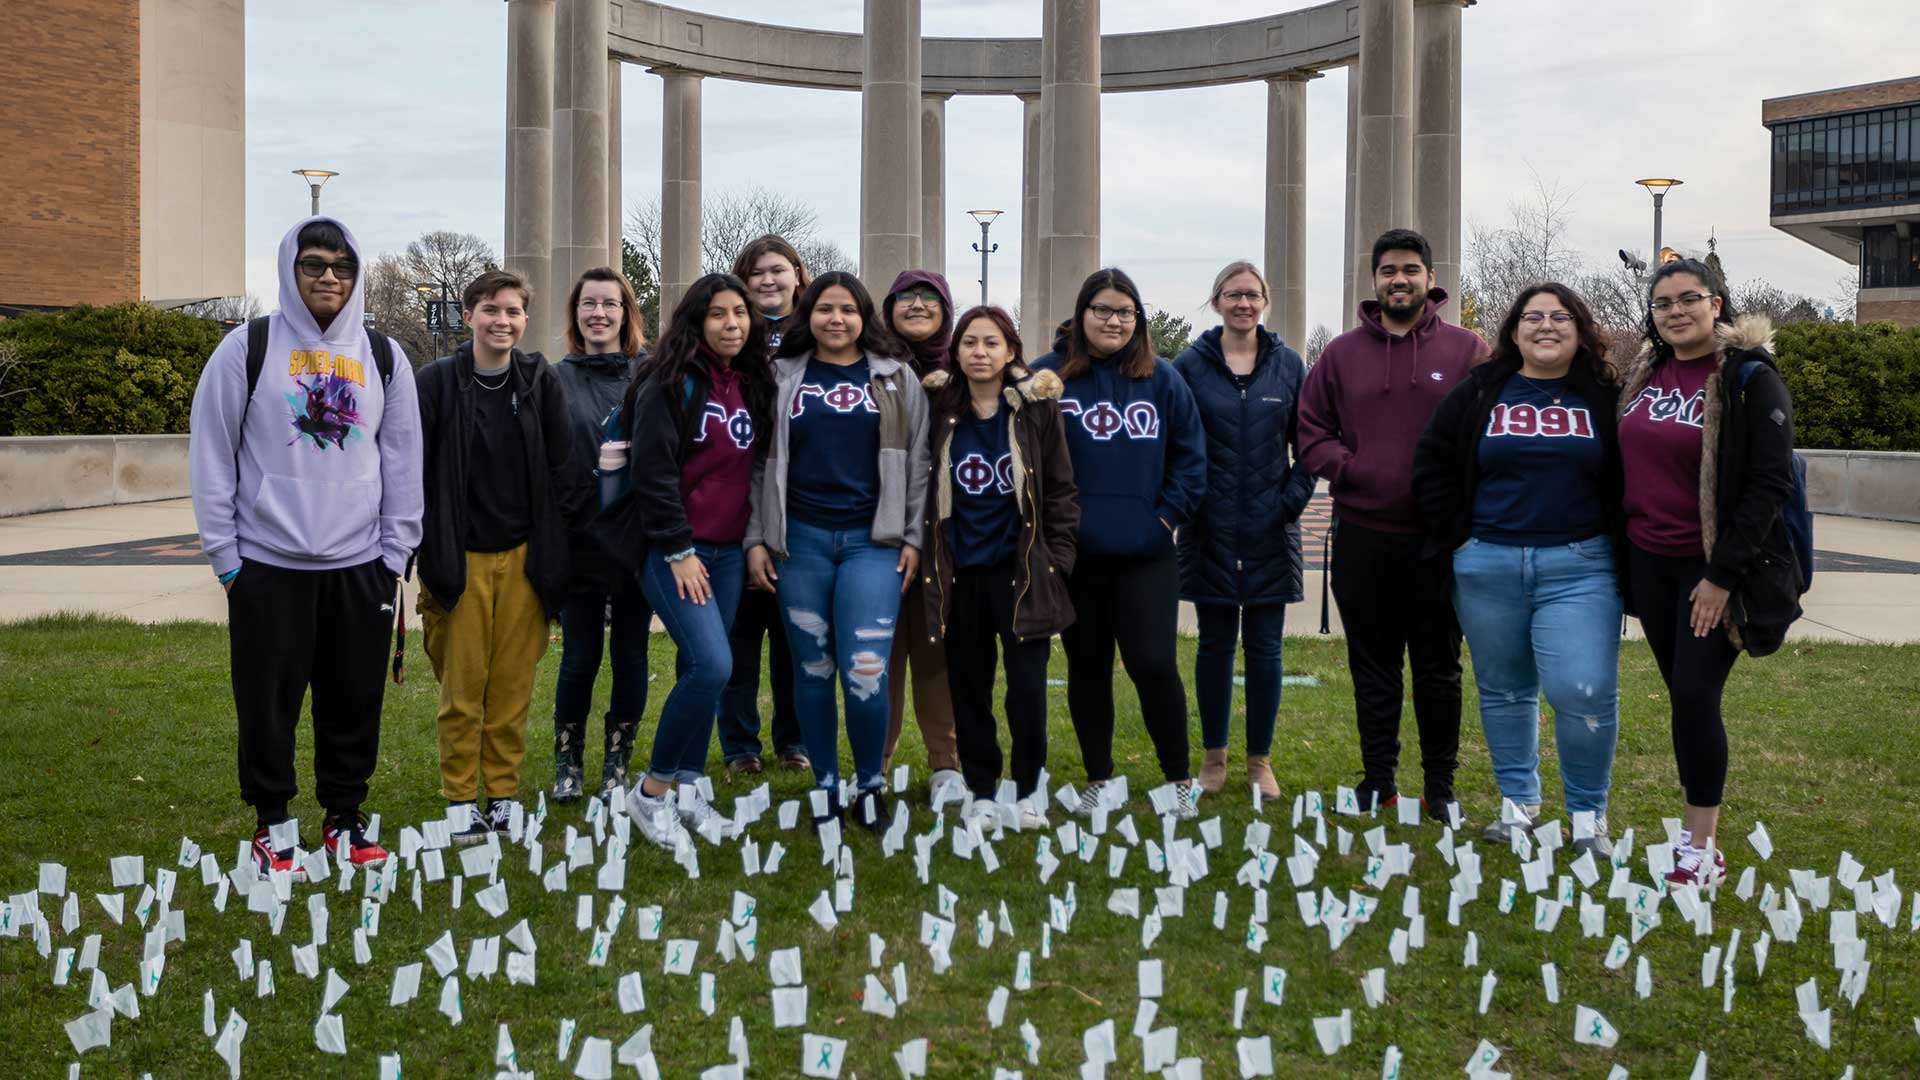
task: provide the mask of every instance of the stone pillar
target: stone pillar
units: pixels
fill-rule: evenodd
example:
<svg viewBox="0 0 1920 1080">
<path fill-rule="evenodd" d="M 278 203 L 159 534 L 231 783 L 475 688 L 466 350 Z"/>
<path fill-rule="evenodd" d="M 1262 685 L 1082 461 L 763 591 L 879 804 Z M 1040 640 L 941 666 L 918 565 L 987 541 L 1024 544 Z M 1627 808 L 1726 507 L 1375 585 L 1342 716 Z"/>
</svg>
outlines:
<svg viewBox="0 0 1920 1080">
<path fill-rule="evenodd" d="M 1356 234 L 1358 129 L 1359 69 L 1357 61 L 1347 67 L 1348 79 L 1346 142 L 1346 168 L 1344 210 L 1344 227 L 1342 239 L 1344 284 L 1341 330 L 1352 329 L 1357 323 L 1356 296 L 1357 273 L 1355 256 Z"/>
<path fill-rule="evenodd" d="M 1287 344 L 1304 353 L 1306 333 L 1306 231 L 1305 180 L 1306 157 L 1305 114 L 1307 82 L 1318 74 L 1302 70 L 1268 80 L 1264 267 L 1272 298 L 1264 320 Z"/>
<path fill-rule="evenodd" d="M 1044 325 L 1039 235 L 1041 194 L 1039 175 L 1040 166 L 1041 108 L 1038 95 L 1021 95 L 1022 119 L 1021 282 L 1019 296 L 1019 324 L 1029 356 L 1041 355 L 1040 338 L 1028 338 L 1034 328 Z"/>
<path fill-rule="evenodd" d="M 899 272 L 923 265 L 921 229 L 922 211 L 922 159 L 911 148 L 920 145 L 922 53 L 920 0 L 865 0 L 863 31 L 860 278 L 877 297 L 884 292 Z"/>
<path fill-rule="evenodd" d="M 570 313 L 563 310 L 565 297 L 581 272 L 608 263 L 608 211 L 608 6 L 605 0 L 559 0 L 555 24 L 554 110 L 553 261 L 550 284 L 544 297 L 536 296 L 536 310 L 546 312 L 544 346 L 553 357 L 564 352 L 565 329 Z"/>
<path fill-rule="evenodd" d="M 535 289 L 544 293 L 551 276 L 552 126 L 555 0 L 510 0 L 508 11 L 506 153 L 505 170 L 505 269 L 522 276 Z M 546 321 L 543 315 L 530 320 L 529 335 L 544 340 Z M 456 297 L 468 282 L 444 282 Z"/>
<path fill-rule="evenodd" d="M 1047 258 L 1046 328 L 1070 316 L 1074 298 L 1086 277 L 1100 266 L 1100 109 L 1102 49 L 1098 0 L 1053 0 L 1053 18 L 1044 26 L 1043 55 L 1051 54 L 1050 80 L 1043 60 L 1042 95 L 1051 114 L 1051 135 L 1042 142 L 1043 160 L 1052 167 L 1042 173 L 1043 237 Z"/>
<path fill-rule="evenodd" d="M 1460 293 L 1461 233 L 1461 28 L 1463 0 L 1418 0 L 1414 14 L 1417 64 L 1413 171 L 1414 227 L 1426 236 L 1433 250 L 1436 287 L 1446 290 L 1452 300 L 1440 309 L 1444 318 L 1457 323 L 1463 298 Z"/>
<path fill-rule="evenodd" d="M 946 236 L 945 177 L 945 109 L 949 94 L 925 94 L 921 100 L 920 125 L 922 174 L 921 267 L 946 275 L 944 240 Z"/>
<path fill-rule="evenodd" d="M 1360 0 L 1360 83 L 1358 107 L 1359 142 L 1356 163 L 1356 231 L 1354 240 L 1356 296 L 1363 299 L 1372 295 L 1370 258 L 1373 241 L 1389 228 L 1413 226 L 1412 140 L 1414 87 L 1413 0 Z"/>
<path fill-rule="evenodd" d="M 660 311 L 663 324 L 684 292 L 702 274 L 702 249 L 701 166 L 702 160 L 701 75 L 677 69 L 654 69 L 663 77 L 662 178 L 660 246 Z"/>
<path fill-rule="evenodd" d="M 1054 52 L 1051 45 L 1055 32 L 1059 0 L 1042 0 L 1041 45 L 1041 88 L 1038 100 L 1038 136 L 1034 145 L 1037 166 L 1034 171 L 1034 180 L 1038 194 L 1038 208 L 1035 218 L 1035 280 L 1033 292 L 1036 302 L 1032 312 L 1023 313 L 1036 330 L 1036 343 L 1050 336 L 1052 324 L 1048 321 L 1051 241 L 1053 233 L 1051 192 L 1054 186 L 1053 160 L 1048 148 L 1052 145 L 1055 125 L 1056 107 Z"/>
<path fill-rule="evenodd" d="M 621 76 L 622 60 L 609 56 L 608 63 L 607 150 L 608 222 L 608 265 L 617 270 L 622 269 L 622 249 L 624 202 L 622 181 L 623 167 L 623 155 L 621 93 Z"/>
</svg>

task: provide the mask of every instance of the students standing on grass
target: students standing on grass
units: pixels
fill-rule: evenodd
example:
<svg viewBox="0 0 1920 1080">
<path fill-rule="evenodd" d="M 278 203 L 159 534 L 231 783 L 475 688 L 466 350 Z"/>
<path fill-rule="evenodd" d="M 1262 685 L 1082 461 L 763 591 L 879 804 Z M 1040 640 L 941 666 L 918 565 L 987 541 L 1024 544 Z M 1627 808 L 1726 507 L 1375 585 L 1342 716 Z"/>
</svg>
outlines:
<svg viewBox="0 0 1920 1080">
<path fill-rule="evenodd" d="M 1707 264 L 1688 258 L 1660 266 L 1650 283 L 1645 345 L 1622 379 L 1619 432 L 1625 479 L 1629 574 L 1633 604 L 1670 695 L 1673 744 L 1686 803 L 1669 882 L 1703 884 L 1726 875 L 1716 829 L 1729 760 L 1721 706 L 1726 679 L 1741 650 L 1761 656 L 1776 649 L 1787 625 L 1799 614 L 1800 567 L 1781 511 L 1794 490 L 1792 401 L 1771 357 L 1772 325 L 1762 316 L 1735 317 L 1725 284 Z"/>
<path fill-rule="evenodd" d="M 1358 326 L 1330 341 L 1305 380 L 1299 410 L 1299 456 L 1308 469 L 1328 481 L 1334 505 L 1330 584 L 1346 634 L 1363 771 L 1356 793 L 1361 810 L 1396 803 L 1403 655 L 1410 664 L 1424 778 L 1422 802 L 1430 818 L 1448 820 L 1458 753 L 1460 718 L 1460 635 L 1450 595 L 1449 554 L 1428 544 L 1411 482 L 1414 445 L 1440 401 L 1489 350 L 1475 333 L 1444 322 L 1438 313 L 1448 294 L 1434 287 L 1430 246 L 1419 233 L 1399 228 L 1379 236 L 1372 248 L 1372 275 L 1376 297 L 1359 304 Z"/>
<path fill-rule="evenodd" d="M 1113 664 L 1115 648 L 1138 694 L 1141 713 L 1166 781 L 1176 786 L 1173 812 L 1180 817 L 1196 816 L 1198 796 L 1191 779 L 1185 691 L 1178 672 L 1176 644 L 1179 579 L 1173 534 L 1197 511 L 1206 483 L 1205 438 L 1190 390 L 1170 364 L 1155 355 L 1139 290 L 1124 272 L 1108 267 L 1086 278 L 1050 353 L 1036 361 L 1036 369 L 1055 371 L 1065 385 L 1060 405 L 1078 491 L 1081 519 L 1069 592 L 1077 619 L 1061 634 L 1068 662 L 1068 704 L 1085 765 L 1087 782 L 1074 812 L 1085 817 L 1104 801 L 1113 772 Z"/>
<path fill-rule="evenodd" d="M 1198 782 L 1204 792 L 1220 792 L 1226 779 L 1236 637 L 1244 630 L 1247 780 L 1269 800 L 1280 797 L 1269 759 L 1282 688 L 1282 639 L 1286 606 L 1303 598 L 1303 565 L 1299 518 L 1314 490 L 1315 478 L 1294 459 L 1297 446 L 1297 404 L 1306 369 L 1297 353 L 1259 322 L 1269 302 L 1266 280 L 1250 262 L 1236 261 L 1217 274 L 1210 299 L 1223 324 L 1204 333 L 1175 360 L 1174 367 L 1192 391 L 1206 437 L 1207 480 L 1199 511 L 1177 537 L 1183 599 L 1194 602 L 1200 628 L 1194 675 L 1204 753 Z"/>
<path fill-rule="evenodd" d="M 730 632 L 732 675 L 720 699 L 717 718 L 719 739 L 728 774 L 756 775 L 762 772 L 759 704 L 762 640 L 766 642 L 768 681 L 772 703 L 770 747 L 782 769 L 808 770 L 810 763 L 794 707 L 793 661 L 774 596 L 748 580 Z M 765 323 L 768 356 L 779 347 L 798 295 L 811 281 L 803 261 L 791 244 L 779 236 L 765 235 L 747 244 L 736 258 L 732 275 L 746 284 L 749 301 Z"/>
<path fill-rule="evenodd" d="M 560 614 L 562 648 L 553 706 L 555 775 L 551 796 L 561 804 L 582 798 L 586 720 L 601 663 L 603 641 L 608 641 L 611 660 L 611 695 L 605 719 L 604 747 L 598 793 L 604 796 L 624 787 L 637 724 L 645 709 L 648 686 L 648 637 L 651 613 L 636 581 L 624 574 L 600 541 L 583 528 L 571 534 L 569 593 Z M 567 393 L 573 467 L 591 470 L 597 462 L 609 412 L 619 403 L 639 361 L 644 358 L 640 309 L 630 284 L 617 270 L 603 267 L 588 270 L 575 283 L 569 297 L 568 355 L 552 369 Z"/>
<path fill-rule="evenodd" d="M 796 664 L 795 704 L 818 786 L 828 792 L 826 820 L 840 810 L 835 676 L 845 694 L 845 723 L 855 765 L 855 821 L 881 832 L 890 822 L 881 767 L 887 724 L 887 669 L 902 593 L 918 567 L 927 487 L 928 424 L 925 394 L 879 319 L 868 291 L 852 273 L 832 272 L 815 279 L 799 300 L 795 325 L 786 328 L 775 366 L 776 391 L 767 457 L 755 473 L 751 518 L 745 539 L 749 580 L 776 595 Z"/>
<path fill-rule="evenodd" d="M 442 688 L 437 714 L 442 794 L 466 822 L 453 833 L 457 843 L 479 842 L 489 830 L 506 831 L 519 790 L 535 666 L 548 645 L 548 621 L 560 613 L 567 599 L 570 529 L 592 510 L 591 474 L 574 463 L 566 392 L 543 356 L 516 348 L 527 324 L 532 295 L 524 280 L 507 271 L 488 271 L 462 292 L 463 320 L 474 335 L 454 352 L 423 367 L 419 379 L 425 449 L 426 519 L 418 554 L 424 646 Z M 483 820 L 476 805 L 483 788 L 489 803 Z"/>
<path fill-rule="evenodd" d="M 889 724 L 882 766 L 890 764 L 903 727 L 911 665 L 911 686 L 915 718 L 926 750 L 930 794 L 937 807 L 944 793 L 958 802 L 963 796 L 964 785 L 956 739 L 954 706 L 948 688 L 946 652 L 925 622 L 925 604 L 916 577 L 902 602 L 902 611 L 889 671 Z M 928 270 L 906 270 L 898 274 L 881 305 L 883 324 L 907 349 L 906 358 L 917 379 L 946 368 L 953 327 L 950 291 L 944 275 Z"/>
<path fill-rule="evenodd" d="M 315 216 L 290 228 L 278 246 L 279 306 L 273 314 L 227 334 L 209 358 L 192 401 L 189 454 L 191 492 L 200 545 L 227 594 L 240 793 L 257 815 L 251 851 L 258 870 L 296 872 L 294 845 L 274 846 L 270 827 L 289 821 L 289 804 L 298 791 L 293 758 L 302 700 L 311 686 L 316 797 L 326 812 L 320 836 L 328 854 L 361 866 L 383 865 L 388 853 L 365 835 L 363 805 L 377 756 L 388 644 L 394 625 L 397 581 L 420 534 L 422 509 L 420 424 L 413 370 L 400 347 L 365 331 L 361 248 L 341 223 Z"/>
<path fill-rule="evenodd" d="M 926 374 L 932 434 L 928 545 L 921 571 L 922 625 L 943 648 L 965 786 L 974 799 L 968 813 L 991 829 L 1002 760 L 991 706 L 997 656 L 1005 659 L 1007 691 L 1004 698 L 1019 829 L 1044 829 L 1046 792 L 1035 790 L 1046 759 L 1046 673 L 1053 636 L 1073 621 L 1066 579 L 1073 569 L 1079 505 L 1058 404 L 1063 384 L 1053 371 L 1028 372 L 1011 317 L 997 307 L 975 307 L 959 317 L 950 367 Z"/>
<path fill-rule="evenodd" d="M 1611 857 L 1606 814 L 1618 726 L 1617 687 L 1622 594 L 1618 565 L 1625 556 L 1619 447 L 1614 419 L 1618 392 L 1607 368 L 1605 339 L 1583 299 L 1564 285 L 1549 282 L 1521 291 L 1499 328 L 1490 361 L 1473 369 L 1439 404 L 1415 451 L 1414 485 L 1436 549 L 1452 552 L 1453 606 L 1470 648 L 1485 738 L 1499 794 L 1519 807 L 1520 821 L 1494 819 L 1482 833 L 1487 844 L 1507 847 L 1515 830 L 1530 831 L 1540 818 L 1539 700 L 1543 693 L 1553 710 L 1555 739 L 1567 813 L 1594 814 L 1593 833 L 1573 839 L 1573 853 Z"/>
<path fill-rule="evenodd" d="M 634 379 L 622 414 L 631 418 L 632 494 L 607 513 L 627 515 L 621 559 L 637 565 L 647 601 L 677 645 L 683 666 L 660 712 L 647 771 L 632 791 L 628 806 L 643 835 L 660 846 L 673 847 L 668 797 L 678 785 L 677 812 L 694 832 L 711 819 L 727 834 L 732 827 L 694 787 L 704 770 L 718 700 L 731 673 L 732 656 L 727 634 L 744 585 L 742 539 L 746 532 L 755 463 L 769 415 L 772 387 L 765 356 L 764 327 L 747 298 L 746 286 L 732 275 L 709 274 L 694 282 L 671 314 L 654 355 Z"/>
</svg>

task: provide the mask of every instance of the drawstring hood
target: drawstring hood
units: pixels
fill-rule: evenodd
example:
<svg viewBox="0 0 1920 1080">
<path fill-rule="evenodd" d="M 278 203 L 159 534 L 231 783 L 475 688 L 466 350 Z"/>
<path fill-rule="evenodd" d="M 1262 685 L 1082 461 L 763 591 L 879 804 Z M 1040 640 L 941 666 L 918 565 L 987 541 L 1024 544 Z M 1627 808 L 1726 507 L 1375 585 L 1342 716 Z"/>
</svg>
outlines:
<svg viewBox="0 0 1920 1080">
<path fill-rule="evenodd" d="M 1362 301 L 1358 307 L 1358 327 L 1387 344 L 1381 384 L 1382 392 L 1390 391 L 1395 362 L 1401 351 L 1395 348 L 1397 343 L 1408 342 L 1412 347 L 1412 359 L 1408 367 L 1408 387 L 1417 387 L 1423 340 L 1431 340 L 1438 327 L 1445 325 L 1438 312 L 1450 295 L 1443 289 L 1436 287 L 1428 290 L 1422 314 L 1406 334 L 1396 335 L 1386 328 L 1382 316 L 1382 304 L 1376 299 Z"/>
</svg>

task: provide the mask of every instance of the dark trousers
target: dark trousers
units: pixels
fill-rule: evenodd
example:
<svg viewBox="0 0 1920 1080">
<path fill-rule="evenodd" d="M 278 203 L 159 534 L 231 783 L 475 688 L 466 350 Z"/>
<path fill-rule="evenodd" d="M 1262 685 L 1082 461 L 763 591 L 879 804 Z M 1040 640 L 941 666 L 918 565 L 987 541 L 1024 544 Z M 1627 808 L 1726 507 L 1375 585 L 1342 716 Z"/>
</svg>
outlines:
<svg viewBox="0 0 1920 1080">
<path fill-rule="evenodd" d="M 1418 726 L 1426 797 L 1433 809 L 1452 798 L 1459 743 L 1461 704 L 1461 634 L 1450 599 L 1451 563 L 1447 554 L 1421 559 L 1421 535 L 1388 533 L 1338 521 L 1332 539 L 1332 590 L 1346 634 L 1364 776 L 1358 795 L 1363 808 L 1395 796 L 1403 694 L 1402 655 L 1411 667 L 1415 718 Z"/>
<path fill-rule="evenodd" d="M 377 756 L 386 665 L 396 609 L 395 579 L 378 559 L 353 567 L 321 571 L 290 570 L 247 559 L 228 590 L 231 678 L 238 721 L 238 773 L 242 798 L 255 808 L 260 825 L 283 821 L 298 790 L 293 755 L 302 701 L 311 686 L 316 797 L 324 809 L 341 816 L 357 810 L 365 799 Z"/>
<path fill-rule="evenodd" d="M 587 718 L 606 640 L 609 607 L 611 611 L 611 689 L 603 739 L 607 763 L 623 773 L 628 763 L 637 725 L 645 710 L 648 693 L 648 643 L 652 611 L 640 587 L 632 585 L 613 593 L 575 593 L 568 597 L 560 613 L 562 651 L 556 681 L 553 712 L 556 757 L 583 753 Z"/>
<path fill-rule="evenodd" d="M 1177 667 L 1178 568 L 1172 552 L 1160 557 L 1122 558 L 1080 554 L 1068 585 L 1077 620 L 1061 634 L 1068 663 L 1068 703 L 1089 781 L 1105 781 L 1113 775 L 1112 740 L 1114 723 L 1113 670 L 1115 650 L 1138 695 L 1141 714 L 1167 781 L 1188 780 L 1190 771 L 1185 689 Z"/>
<path fill-rule="evenodd" d="M 1721 804 L 1728 765 L 1728 743 L 1721 712 L 1722 693 L 1738 653 L 1724 629 L 1717 628 L 1704 637 L 1696 637 L 1691 627 L 1691 592 L 1704 576 L 1705 562 L 1700 556 L 1680 557 L 1658 555 L 1629 542 L 1630 586 L 1642 630 L 1670 693 L 1672 739 L 1679 775 L 1689 806 L 1716 807 Z"/>
<path fill-rule="evenodd" d="M 1286 609 L 1284 603 L 1243 607 L 1231 604 L 1197 603 L 1198 643 L 1194 668 L 1195 689 L 1204 749 L 1216 750 L 1228 747 L 1233 691 L 1232 681 L 1236 639 L 1245 641 L 1246 752 L 1251 755 L 1269 754 L 1282 692 L 1282 644 Z"/>
<path fill-rule="evenodd" d="M 724 760 L 732 761 L 761 754 L 759 700 L 762 640 L 767 642 L 767 665 L 772 701 L 771 749 L 774 754 L 806 753 L 794 705 L 794 686 L 792 657 L 775 595 L 749 587 L 742 592 L 729 637 L 732 653 L 732 674 L 719 700 L 717 718 L 718 734 Z"/>
<path fill-rule="evenodd" d="M 993 799 L 1003 762 L 991 703 L 997 660 L 1004 655 L 1007 685 L 1003 705 L 1011 740 L 1011 773 L 1019 799 L 1033 793 L 1048 750 L 1045 716 L 1046 677 L 1051 638 L 1021 641 L 1012 634 L 1014 565 L 1008 562 L 992 567 L 962 569 L 956 573 L 945 633 L 946 677 L 954 712 L 954 726 L 963 778 L 975 798 Z"/>
</svg>

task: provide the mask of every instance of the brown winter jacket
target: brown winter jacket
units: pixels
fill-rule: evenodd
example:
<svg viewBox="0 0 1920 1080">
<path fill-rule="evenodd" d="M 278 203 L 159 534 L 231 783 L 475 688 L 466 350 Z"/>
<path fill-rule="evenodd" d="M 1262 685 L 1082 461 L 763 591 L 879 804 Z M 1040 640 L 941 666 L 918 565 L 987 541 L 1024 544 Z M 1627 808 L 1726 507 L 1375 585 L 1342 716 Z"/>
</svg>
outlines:
<svg viewBox="0 0 1920 1080">
<path fill-rule="evenodd" d="M 1064 385 L 1054 372 L 1008 368 L 1003 395 L 1007 405 L 1016 507 L 1022 521 L 1018 538 L 1013 634 L 1022 641 L 1055 635 L 1075 619 L 1065 580 L 1074 565 L 1076 536 L 1080 516 L 1077 491 L 1057 404 Z M 956 572 L 946 526 L 953 512 L 950 446 L 962 410 L 970 408 L 967 397 L 942 393 L 951 375 L 939 369 L 922 378 L 932 412 L 930 468 L 925 533 L 927 547 L 921 563 L 923 603 L 930 642 L 942 641 Z"/>
</svg>

